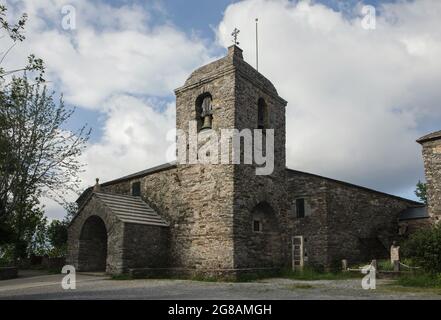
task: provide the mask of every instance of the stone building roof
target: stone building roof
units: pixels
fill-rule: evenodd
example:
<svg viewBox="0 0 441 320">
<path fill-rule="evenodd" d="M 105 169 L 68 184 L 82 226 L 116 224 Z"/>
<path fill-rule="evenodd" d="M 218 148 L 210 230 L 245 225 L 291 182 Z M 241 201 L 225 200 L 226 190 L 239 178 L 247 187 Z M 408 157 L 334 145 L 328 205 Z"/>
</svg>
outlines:
<svg viewBox="0 0 441 320">
<path fill-rule="evenodd" d="M 400 200 L 406 201 L 416 206 L 420 206 L 423 204 L 422 203 L 412 200 L 404 198 L 394 195 L 362 186 L 343 181 L 331 178 L 326 177 L 319 175 L 307 172 L 300 171 L 292 169 L 286 168 L 287 171 L 293 173 L 306 175 L 312 177 L 314 177 L 346 186 L 353 188 L 355 188 L 369 192 L 393 198 Z"/>
<path fill-rule="evenodd" d="M 441 130 L 435 132 L 433 132 L 422 137 L 417 140 L 417 142 L 421 144 L 422 143 L 433 140 L 441 139 Z"/>
<path fill-rule="evenodd" d="M 205 82 L 209 82 L 218 77 L 220 77 L 230 72 L 237 72 L 246 78 L 253 79 L 253 83 L 257 85 L 268 94 L 281 101 L 286 105 L 286 101 L 279 96 L 275 87 L 269 80 L 243 59 L 242 49 L 235 45 L 233 45 L 228 48 L 228 52 L 226 56 L 203 66 L 193 71 L 187 79 L 182 87 L 176 89 L 175 92 L 177 94 L 181 92 Z"/>
<path fill-rule="evenodd" d="M 109 181 L 100 185 L 105 186 L 110 185 L 127 180 L 130 180 L 134 178 L 138 178 L 146 176 L 150 174 L 155 173 L 166 170 L 177 167 L 176 166 L 176 162 L 170 162 L 172 163 L 167 163 L 160 165 L 147 169 L 131 174 Z"/>
<path fill-rule="evenodd" d="M 107 186 L 111 185 L 125 181 L 146 176 L 155 173 L 171 169 L 176 167 L 176 162 L 170 162 L 172 163 L 167 163 L 160 165 L 131 174 L 106 182 L 101 184 L 101 186 Z M 80 204 L 86 201 L 86 200 L 93 190 L 93 187 L 87 187 L 83 192 L 76 201 L 77 204 Z"/>
<path fill-rule="evenodd" d="M 98 192 L 94 192 L 98 199 L 102 201 L 117 217 L 121 221 L 125 223 L 132 223 L 148 225 L 163 226 L 169 226 L 169 224 L 146 203 L 139 197 L 125 195 L 106 193 Z"/>
<path fill-rule="evenodd" d="M 408 208 L 404 210 L 400 213 L 399 218 L 400 221 L 407 220 L 422 219 L 429 218 L 428 212 L 426 206 L 422 206 L 418 207 L 414 207 Z"/>
</svg>

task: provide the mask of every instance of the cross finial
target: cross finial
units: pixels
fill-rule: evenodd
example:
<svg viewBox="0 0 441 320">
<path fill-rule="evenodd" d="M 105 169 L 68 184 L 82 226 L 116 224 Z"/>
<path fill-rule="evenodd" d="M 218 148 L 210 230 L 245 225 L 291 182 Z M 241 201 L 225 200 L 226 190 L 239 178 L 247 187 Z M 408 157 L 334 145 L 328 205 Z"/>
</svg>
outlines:
<svg viewBox="0 0 441 320">
<path fill-rule="evenodd" d="M 232 40 L 235 45 L 239 45 L 239 42 L 237 40 L 238 35 L 240 32 L 240 30 L 236 28 L 235 28 L 232 33 L 231 35 L 233 36 L 233 40 Z"/>
</svg>

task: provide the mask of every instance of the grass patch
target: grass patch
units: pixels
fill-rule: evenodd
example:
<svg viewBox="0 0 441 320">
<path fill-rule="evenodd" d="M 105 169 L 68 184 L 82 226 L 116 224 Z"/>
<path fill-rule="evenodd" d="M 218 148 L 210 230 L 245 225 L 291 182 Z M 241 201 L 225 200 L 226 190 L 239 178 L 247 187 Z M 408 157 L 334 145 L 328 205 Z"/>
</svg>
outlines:
<svg viewBox="0 0 441 320">
<path fill-rule="evenodd" d="M 217 282 L 220 280 L 217 278 L 212 276 L 208 276 L 199 274 L 197 274 L 190 277 L 189 276 L 189 280 L 195 281 L 206 282 Z"/>
<path fill-rule="evenodd" d="M 287 286 L 287 289 L 292 290 L 297 290 L 301 289 L 302 290 L 312 289 L 315 287 L 309 284 L 296 284 L 294 285 Z"/>
<path fill-rule="evenodd" d="M 394 268 L 390 260 L 377 260 L 377 270 L 380 271 L 393 271 L 394 269 Z"/>
<path fill-rule="evenodd" d="M 62 270 L 62 268 L 50 268 L 46 270 L 48 271 L 47 272 L 50 274 L 60 274 Z"/>
<path fill-rule="evenodd" d="M 139 276 L 133 277 L 129 274 L 124 274 L 112 275 L 110 279 L 117 280 L 148 279 L 187 280 L 205 282 L 251 282 L 271 278 L 286 278 L 296 280 L 340 280 L 361 278 L 363 274 L 355 272 L 324 272 L 315 270 L 311 268 L 306 268 L 302 271 L 282 270 L 265 270 L 252 272 L 248 272 L 240 274 L 235 277 L 221 276 L 212 276 L 203 274 L 185 275 L 152 276 Z M 304 284 L 300 284 L 296 289 L 309 289 L 310 285 Z"/>
<path fill-rule="evenodd" d="M 132 280 L 134 279 L 130 274 L 124 273 L 126 274 L 116 274 L 111 276 L 111 279 L 114 280 Z"/>
<path fill-rule="evenodd" d="M 441 289 L 441 275 L 432 275 L 424 273 L 417 274 L 400 276 L 396 281 L 395 284 L 401 286 L 405 287 L 428 288 Z"/>
</svg>

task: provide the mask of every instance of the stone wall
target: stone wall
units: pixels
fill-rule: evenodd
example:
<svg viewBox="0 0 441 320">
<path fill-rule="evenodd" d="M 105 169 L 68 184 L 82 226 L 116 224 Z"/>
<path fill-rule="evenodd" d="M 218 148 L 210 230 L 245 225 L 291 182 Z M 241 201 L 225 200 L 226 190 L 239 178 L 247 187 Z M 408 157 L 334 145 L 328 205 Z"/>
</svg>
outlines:
<svg viewBox="0 0 441 320">
<path fill-rule="evenodd" d="M 138 268 L 165 268 L 169 266 L 169 258 L 168 254 L 169 242 L 169 231 L 167 227 L 163 227 L 150 225 L 126 223 L 124 226 L 124 248 L 123 257 L 125 269 Z"/>
<path fill-rule="evenodd" d="M 233 177 L 234 169 L 233 165 L 221 164 L 181 164 L 177 166 L 177 178 L 180 189 L 176 195 L 179 199 L 176 208 L 179 212 L 174 219 L 175 226 L 171 233 L 175 244 L 172 254 L 172 258 L 178 266 L 193 267 L 200 269 L 233 269 L 233 242 L 232 238 L 233 212 Z M 230 54 L 225 57 L 202 67 L 193 72 L 182 87 L 175 90 L 176 98 L 176 128 L 188 134 L 190 122 L 198 120 L 196 109 L 196 102 L 201 95 L 209 93 L 212 98 L 212 131 L 220 137 L 220 129 L 229 128 L 234 128 L 234 96 L 235 88 L 233 59 Z"/>
<path fill-rule="evenodd" d="M 18 277 L 18 268 L 16 267 L 0 267 L 0 280 L 4 280 L 13 279 Z"/>
<path fill-rule="evenodd" d="M 241 52 L 237 52 L 235 63 L 236 68 L 235 87 L 235 126 L 238 130 L 249 129 L 257 129 L 258 121 L 258 99 L 264 99 L 267 110 L 266 114 L 265 129 L 274 129 L 274 172 L 269 175 L 256 175 L 256 165 L 242 164 L 235 166 L 234 175 L 234 234 L 235 268 L 279 268 L 287 265 L 287 246 L 286 217 L 285 144 L 285 110 L 286 102 L 278 96 L 277 91 L 271 83 L 243 60 Z M 267 204 L 271 209 L 265 214 L 268 219 L 264 220 L 262 232 L 254 232 L 252 226 L 252 211 L 260 204 Z M 268 224 L 274 224 L 273 228 L 268 228 Z"/>
<path fill-rule="evenodd" d="M 92 246 L 85 248 L 85 243 L 81 246 L 83 226 L 88 219 L 93 216 L 99 217 L 103 222 L 107 231 L 107 247 L 106 272 L 111 273 L 120 273 L 124 271 L 123 258 L 123 250 L 124 224 L 113 215 L 93 194 L 86 204 L 82 207 L 71 223 L 68 229 L 68 246 L 67 263 L 75 266 L 79 271 L 84 270 L 89 270 L 87 255 L 97 255 Z"/>
<path fill-rule="evenodd" d="M 438 132 L 439 137 L 426 141 L 427 140 L 420 141 L 423 147 L 422 151 L 425 169 L 425 173 L 427 185 L 428 208 L 428 212 L 432 219 L 437 223 L 441 218 L 441 132 Z"/>
<path fill-rule="evenodd" d="M 341 259 L 347 259 L 349 263 L 367 262 L 373 259 L 388 258 L 388 252 L 393 240 L 398 239 L 398 217 L 401 211 L 417 204 L 415 202 L 347 184 L 330 181 L 327 182 L 328 194 L 328 264 L 338 265 Z"/>
<path fill-rule="evenodd" d="M 319 267 L 328 265 L 328 227 L 327 204 L 327 187 L 326 180 L 318 177 L 291 170 L 287 170 L 287 174 L 288 196 L 286 200 L 289 206 L 288 214 L 289 218 L 289 230 L 291 230 L 291 236 L 304 236 L 304 249 L 307 256 L 304 264 Z M 296 218 L 295 201 L 298 198 L 305 198 L 309 205 L 310 210 L 309 215 L 302 218 Z M 288 246 L 291 252 L 291 242 Z M 288 256 L 291 260 L 291 255 Z"/>
<path fill-rule="evenodd" d="M 291 211 L 293 235 L 303 235 L 305 239 L 305 247 L 308 257 L 306 263 L 312 265 L 321 265 L 328 267 L 340 264 L 341 259 L 347 259 L 349 263 L 367 262 L 372 259 L 387 258 L 389 248 L 393 240 L 398 238 L 398 216 L 401 211 L 418 203 L 365 188 L 315 175 L 292 170 L 288 170 L 288 180 L 289 200 L 291 205 L 296 198 L 305 198 L 309 203 L 311 214 L 303 218 L 296 218 L 294 207 Z"/>
</svg>

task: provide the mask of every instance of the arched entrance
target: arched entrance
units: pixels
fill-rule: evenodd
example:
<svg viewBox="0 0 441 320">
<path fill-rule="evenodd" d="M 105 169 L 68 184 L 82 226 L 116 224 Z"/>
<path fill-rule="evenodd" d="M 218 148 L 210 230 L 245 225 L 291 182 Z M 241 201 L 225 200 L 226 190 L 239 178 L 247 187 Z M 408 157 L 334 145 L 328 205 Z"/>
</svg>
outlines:
<svg viewBox="0 0 441 320">
<path fill-rule="evenodd" d="M 79 242 L 79 248 L 78 267 L 79 271 L 106 271 L 107 247 L 107 231 L 103 220 L 97 216 L 90 216 L 84 223 L 81 232 Z"/>
</svg>

